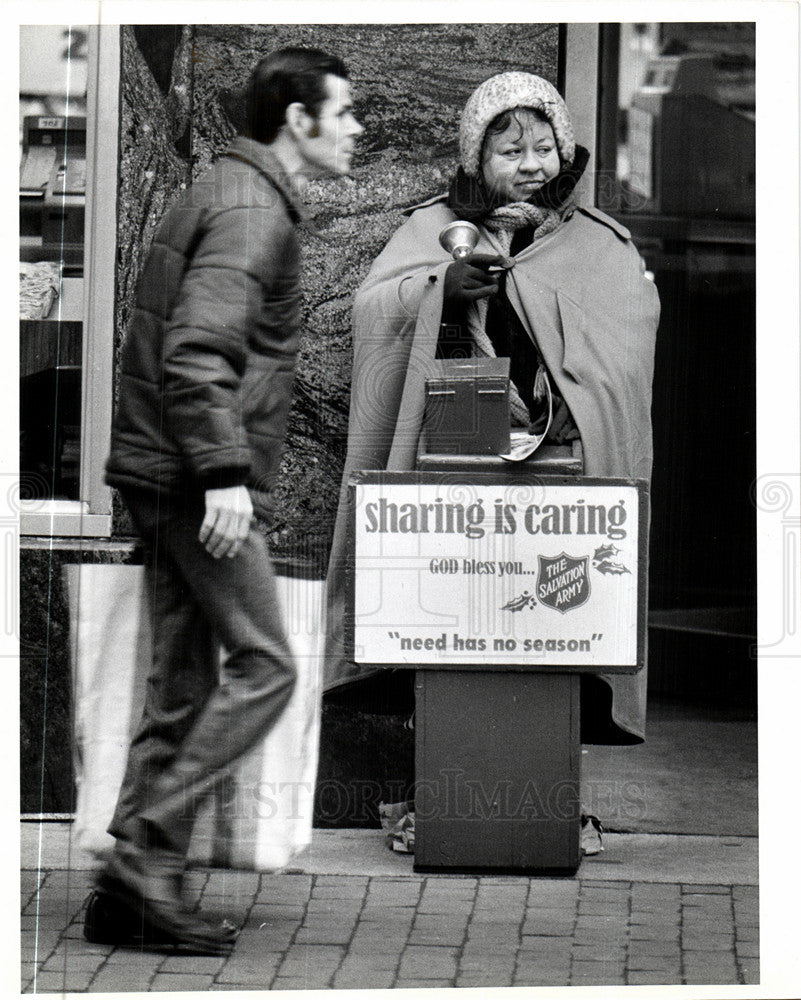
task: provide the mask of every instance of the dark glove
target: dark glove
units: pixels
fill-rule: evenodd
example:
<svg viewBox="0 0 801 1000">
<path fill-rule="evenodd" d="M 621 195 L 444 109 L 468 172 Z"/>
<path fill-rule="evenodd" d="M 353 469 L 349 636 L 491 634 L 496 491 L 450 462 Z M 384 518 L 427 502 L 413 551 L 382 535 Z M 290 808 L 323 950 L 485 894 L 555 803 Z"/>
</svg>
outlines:
<svg viewBox="0 0 801 1000">
<path fill-rule="evenodd" d="M 568 407 L 563 399 L 558 399 L 555 403 L 551 424 L 548 434 L 548 438 L 558 444 L 564 443 L 579 438 L 579 432 Z"/>
<path fill-rule="evenodd" d="M 492 274 L 488 272 L 488 267 L 500 265 L 507 259 L 501 256 L 486 254 L 475 254 L 455 261 L 445 271 L 443 296 L 446 306 L 463 306 L 473 301 L 496 294 L 499 286 L 498 273 Z"/>
</svg>

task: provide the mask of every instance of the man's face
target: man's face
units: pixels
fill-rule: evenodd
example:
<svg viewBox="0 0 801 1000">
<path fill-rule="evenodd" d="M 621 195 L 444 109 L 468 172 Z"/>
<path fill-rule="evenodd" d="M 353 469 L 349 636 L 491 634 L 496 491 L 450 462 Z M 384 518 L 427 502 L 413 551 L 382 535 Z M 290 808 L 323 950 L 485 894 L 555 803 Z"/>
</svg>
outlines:
<svg viewBox="0 0 801 1000">
<path fill-rule="evenodd" d="M 326 98 L 320 107 L 316 118 L 306 133 L 298 137 L 298 149 L 308 168 L 304 171 L 309 176 L 342 176 L 349 173 L 356 138 L 364 129 L 354 117 L 348 81 L 332 74 L 327 74 L 325 80 Z"/>
</svg>

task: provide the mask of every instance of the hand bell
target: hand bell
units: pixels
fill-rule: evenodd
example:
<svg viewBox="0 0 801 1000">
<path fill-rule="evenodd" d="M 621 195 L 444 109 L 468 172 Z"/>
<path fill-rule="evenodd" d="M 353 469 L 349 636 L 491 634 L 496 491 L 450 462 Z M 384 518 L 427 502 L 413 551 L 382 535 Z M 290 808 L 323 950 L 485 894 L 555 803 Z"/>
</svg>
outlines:
<svg viewBox="0 0 801 1000">
<path fill-rule="evenodd" d="M 479 232 L 476 226 L 467 221 L 457 220 L 446 225 L 439 234 L 440 245 L 456 260 L 470 255 L 479 241 Z"/>
</svg>

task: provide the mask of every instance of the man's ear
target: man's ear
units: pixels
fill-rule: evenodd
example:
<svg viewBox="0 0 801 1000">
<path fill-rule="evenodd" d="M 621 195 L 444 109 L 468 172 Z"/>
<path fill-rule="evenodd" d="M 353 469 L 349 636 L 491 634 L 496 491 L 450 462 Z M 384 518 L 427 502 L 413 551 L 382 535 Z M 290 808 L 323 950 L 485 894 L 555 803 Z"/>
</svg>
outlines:
<svg viewBox="0 0 801 1000">
<path fill-rule="evenodd" d="M 316 118 L 309 114 L 304 104 L 300 102 L 293 102 L 287 107 L 285 115 L 287 127 L 296 139 L 300 136 L 307 138 L 316 138 L 319 134 Z"/>
</svg>

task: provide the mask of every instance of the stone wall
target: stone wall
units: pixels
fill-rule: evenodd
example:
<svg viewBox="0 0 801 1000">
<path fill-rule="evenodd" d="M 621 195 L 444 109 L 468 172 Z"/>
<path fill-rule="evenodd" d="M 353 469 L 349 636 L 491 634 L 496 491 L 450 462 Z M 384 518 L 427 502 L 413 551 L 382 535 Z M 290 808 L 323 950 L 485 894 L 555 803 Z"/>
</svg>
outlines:
<svg viewBox="0 0 801 1000">
<path fill-rule="evenodd" d="M 123 28 L 120 230 L 117 320 L 118 342 L 124 338 L 137 276 L 153 232 L 172 196 L 221 152 L 235 131 L 241 112 L 240 93 L 256 60 L 287 43 L 320 47 L 344 57 L 351 75 L 358 117 L 365 127 L 351 178 L 311 184 L 308 199 L 317 227 L 335 239 L 333 244 L 305 234 L 303 332 L 288 443 L 269 521 L 264 527 L 276 555 L 308 556 L 320 565 L 327 557 L 344 455 L 351 364 L 350 313 L 352 297 L 373 259 L 402 220 L 401 210 L 443 189 L 456 163 L 458 116 L 467 96 L 485 77 L 508 69 L 526 69 L 556 81 L 558 29 L 555 24 L 400 25 L 265 25 L 141 26 Z M 117 530 L 125 534 L 128 523 L 120 517 Z"/>
</svg>

